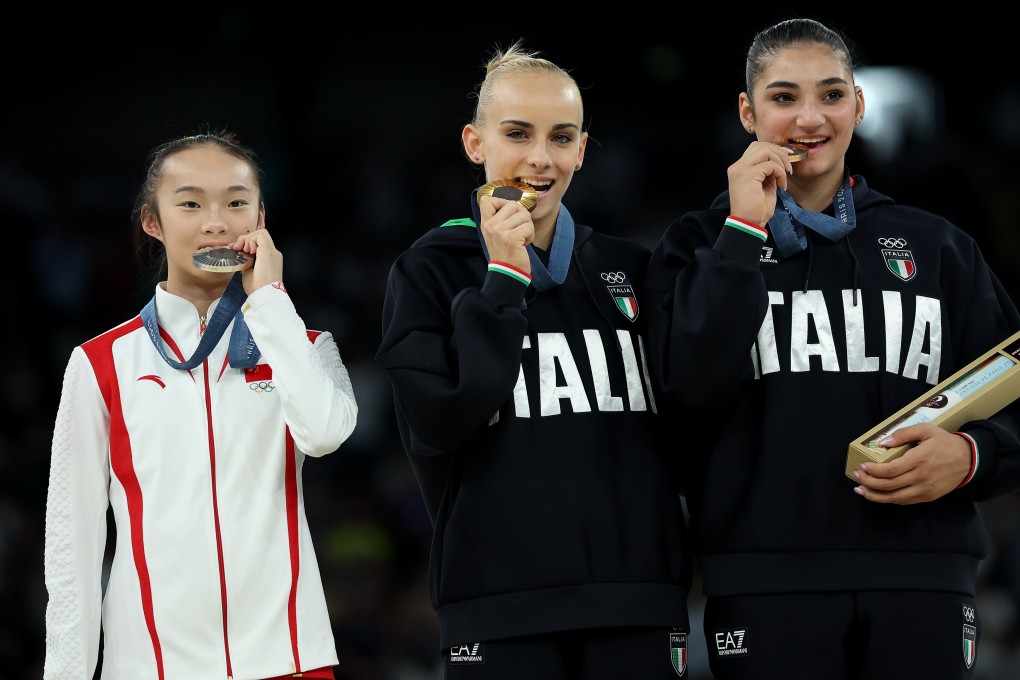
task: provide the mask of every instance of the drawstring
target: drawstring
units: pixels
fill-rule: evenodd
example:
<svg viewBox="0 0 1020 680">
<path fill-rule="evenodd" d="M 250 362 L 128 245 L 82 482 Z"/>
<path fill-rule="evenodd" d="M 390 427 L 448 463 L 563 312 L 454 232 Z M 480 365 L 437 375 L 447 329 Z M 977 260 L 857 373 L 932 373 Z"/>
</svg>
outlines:
<svg viewBox="0 0 1020 680">
<path fill-rule="evenodd" d="M 853 305 L 857 307 L 857 292 L 859 272 L 859 262 L 851 245 L 848 234 L 845 240 L 847 250 L 854 264 L 854 269 L 852 285 L 853 295 Z"/>
<path fill-rule="evenodd" d="M 813 241 L 810 232 L 806 232 L 806 248 L 808 260 L 807 261 L 807 267 L 804 280 L 803 293 L 807 293 L 813 260 L 813 249 L 812 245 Z"/>
<path fill-rule="evenodd" d="M 859 261 L 850 243 L 848 234 L 844 239 L 848 253 L 853 263 L 853 277 L 852 282 L 853 302 L 853 306 L 857 307 L 858 301 L 857 290 L 859 278 Z M 804 281 L 803 292 L 806 293 L 808 289 L 813 261 L 813 240 L 810 232 L 806 232 L 806 240 L 807 266 Z"/>
</svg>

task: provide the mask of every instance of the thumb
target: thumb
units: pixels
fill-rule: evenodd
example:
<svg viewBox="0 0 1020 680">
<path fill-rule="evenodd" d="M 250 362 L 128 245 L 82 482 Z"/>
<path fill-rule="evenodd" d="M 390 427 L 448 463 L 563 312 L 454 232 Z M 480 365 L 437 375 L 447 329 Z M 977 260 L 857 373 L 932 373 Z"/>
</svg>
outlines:
<svg viewBox="0 0 1020 680">
<path fill-rule="evenodd" d="M 482 196 L 479 201 L 479 205 L 481 218 L 482 221 L 486 221 L 494 215 L 497 210 L 497 206 L 495 200 L 489 196 Z"/>
</svg>

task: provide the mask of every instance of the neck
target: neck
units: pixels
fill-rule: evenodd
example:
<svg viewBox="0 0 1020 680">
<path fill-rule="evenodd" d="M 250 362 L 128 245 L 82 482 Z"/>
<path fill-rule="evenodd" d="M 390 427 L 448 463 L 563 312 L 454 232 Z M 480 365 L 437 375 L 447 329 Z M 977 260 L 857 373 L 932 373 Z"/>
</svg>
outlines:
<svg viewBox="0 0 1020 680">
<path fill-rule="evenodd" d="M 211 303 L 222 296 L 230 280 L 231 274 L 227 273 L 220 276 L 206 275 L 198 278 L 190 277 L 186 280 L 170 277 L 161 284 L 166 291 L 191 302 L 201 317 L 206 317 Z"/>
<path fill-rule="evenodd" d="M 548 252 L 551 246 L 555 230 L 557 213 L 551 216 L 535 223 L 535 234 L 533 240 L 534 246 Z"/>
<path fill-rule="evenodd" d="M 841 166 L 838 172 L 815 177 L 800 177 L 794 176 L 789 179 L 788 192 L 796 200 L 798 205 L 807 210 L 818 212 L 823 212 L 832 205 L 833 198 L 843 182 L 843 171 Z"/>
</svg>

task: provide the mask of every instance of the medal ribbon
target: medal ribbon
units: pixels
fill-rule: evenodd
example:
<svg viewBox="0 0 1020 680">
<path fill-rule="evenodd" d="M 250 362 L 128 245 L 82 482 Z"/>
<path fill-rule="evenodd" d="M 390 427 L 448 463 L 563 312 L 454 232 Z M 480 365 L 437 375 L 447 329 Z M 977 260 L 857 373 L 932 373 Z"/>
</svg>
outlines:
<svg viewBox="0 0 1020 680">
<path fill-rule="evenodd" d="M 234 324 L 231 334 L 228 350 L 229 365 L 233 368 L 250 368 L 256 364 L 260 356 L 260 352 L 245 323 L 240 308 L 247 297 L 244 291 L 240 272 L 236 272 L 231 279 L 192 357 L 184 362 L 178 362 L 169 356 L 159 334 L 155 295 L 146 305 L 141 312 L 141 318 L 151 340 L 155 347 L 167 364 L 176 369 L 190 370 L 204 361 L 216 345 L 232 320 Z"/>
<path fill-rule="evenodd" d="M 531 265 L 532 286 L 539 291 L 545 291 L 563 283 L 568 273 L 575 237 L 575 223 L 567 208 L 561 204 L 557 218 L 553 239 L 550 248 L 548 269 L 529 243 L 527 248 Z M 486 260 L 490 259 L 480 227 L 480 213 L 476 200 L 472 200 L 472 209 L 479 237 Z M 477 189 L 471 194 L 474 199 Z"/>
<path fill-rule="evenodd" d="M 787 258 L 807 248 L 805 227 L 833 241 L 837 241 L 851 232 L 856 225 L 856 218 L 850 179 L 848 175 L 833 199 L 834 217 L 801 208 L 789 193 L 782 189 L 777 189 L 777 199 L 776 211 L 768 223 L 769 229 L 782 255 Z"/>
</svg>

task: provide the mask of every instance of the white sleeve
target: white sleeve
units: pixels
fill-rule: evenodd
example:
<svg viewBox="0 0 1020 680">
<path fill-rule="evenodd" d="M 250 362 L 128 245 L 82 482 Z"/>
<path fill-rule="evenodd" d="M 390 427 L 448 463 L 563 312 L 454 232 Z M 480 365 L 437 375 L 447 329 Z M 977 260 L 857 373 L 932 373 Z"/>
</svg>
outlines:
<svg viewBox="0 0 1020 680">
<path fill-rule="evenodd" d="M 45 617 L 46 641 L 43 680 L 91 680 L 97 663 L 101 620 L 102 592 L 102 567 L 106 544 L 110 473 L 109 466 L 109 414 L 90 362 L 81 347 L 75 347 L 64 373 L 62 390 L 53 433 L 45 519 L 44 575 L 48 598 Z"/>
<path fill-rule="evenodd" d="M 264 286 L 251 294 L 243 308 L 244 318 L 261 353 L 272 368 L 274 384 L 280 392 L 284 418 L 299 449 L 308 455 L 318 457 L 335 451 L 352 433 L 356 424 L 358 410 L 348 371 L 342 360 L 335 340 L 330 332 L 321 332 L 313 342 L 309 341 L 305 324 L 298 314 L 289 295 L 284 290 L 271 286 Z"/>
</svg>

